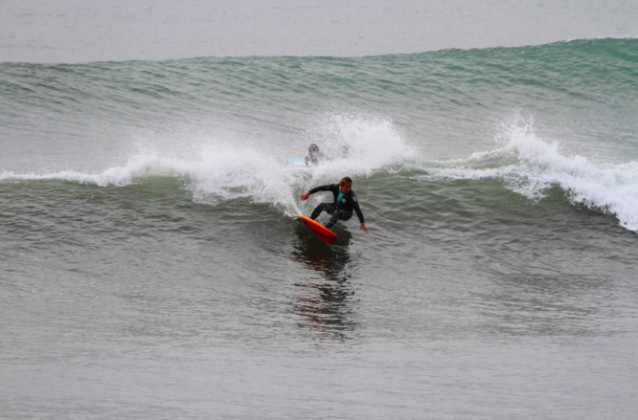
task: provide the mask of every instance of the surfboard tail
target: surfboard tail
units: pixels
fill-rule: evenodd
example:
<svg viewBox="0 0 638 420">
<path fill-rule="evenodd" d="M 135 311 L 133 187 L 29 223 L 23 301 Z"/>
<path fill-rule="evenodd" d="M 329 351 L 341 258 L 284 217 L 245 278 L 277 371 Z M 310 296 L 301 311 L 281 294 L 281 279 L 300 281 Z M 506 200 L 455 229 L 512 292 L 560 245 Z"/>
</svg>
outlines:
<svg viewBox="0 0 638 420">
<path fill-rule="evenodd" d="M 334 244 L 337 239 L 337 235 L 329 229 L 312 219 L 303 215 L 299 215 L 295 217 L 299 222 L 303 224 L 316 235 L 321 239 L 326 242 L 330 244 Z"/>
<path fill-rule="evenodd" d="M 321 234 L 315 232 L 316 236 L 317 236 L 325 242 L 329 244 L 333 244 L 336 243 L 337 239 L 337 238 L 336 234 L 334 237 L 332 236 L 321 235 Z"/>
</svg>

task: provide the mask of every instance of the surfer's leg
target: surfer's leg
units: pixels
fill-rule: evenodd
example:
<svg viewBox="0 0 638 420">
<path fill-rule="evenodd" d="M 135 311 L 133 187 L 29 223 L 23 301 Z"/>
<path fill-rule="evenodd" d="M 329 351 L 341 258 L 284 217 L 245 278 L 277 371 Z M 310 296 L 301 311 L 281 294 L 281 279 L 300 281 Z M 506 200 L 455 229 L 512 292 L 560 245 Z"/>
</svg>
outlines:
<svg viewBox="0 0 638 420">
<path fill-rule="evenodd" d="M 314 209 L 310 217 L 311 219 L 316 220 L 316 218 L 320 215 L 322 211 L 325 211 L 331 214 L 333 214 L 335 209 L 335 207 L 334 203 L 321 203 Z"/>
<path fill-rule="evenodd" d="M 349 212 L 341 210 L 337 210 L 339 211 L 334 211 L 332 212 L 332 216 L 329 221 L 324 225 L 328 228 L 332 227 L 339 220 L 345 221 L 349 220 L 352 216 L 352 211 Z"/>
<path fill-rule="evenodd" d="M 340 220 L 345 221 L 349 220 L 352 216 L 353 212 L 351 211 L 347 211 L 341 210 L 335 213 L 336 215 L 337 213 L 339 221 Z"/>
<path fill-rule="evenodd" d="M 324 226 L 327 228 L 331 228 L 338 220 L 337 216 L 335 215 L 333 215 L 330 219 Z"/>
</svg>

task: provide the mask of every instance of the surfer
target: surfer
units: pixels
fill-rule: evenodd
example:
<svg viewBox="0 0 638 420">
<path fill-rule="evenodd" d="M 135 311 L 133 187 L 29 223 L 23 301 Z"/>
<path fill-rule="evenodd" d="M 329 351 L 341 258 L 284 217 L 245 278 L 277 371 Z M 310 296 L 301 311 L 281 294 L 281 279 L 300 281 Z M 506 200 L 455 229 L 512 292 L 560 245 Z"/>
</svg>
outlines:
<svg viewBox="0 0 638 420">
<path fill-rule="evenodd" d="M 368 229 L 366 228 L 364 218 L 359 206 L 356 196 L 352 188 L 353 180 L 349 177 L 344 177 L 338 183 L 325 185 L 316 187 L 301 195 L 300 200 L 305 201 L 310 195 L 320 191 L 332 191 L 334 198 L 334 203 L 320 203 L 313 211 L 310 218 L 314 220 L 324 211 L 328 212 L 332 216 L 325 226 L 328 228 L 332 227 L 338 220 L 347 221 L 352 217 L 353 210 L 356 212 L 360 222 L 360 228 L 367 233 Z"/>
<path fill-rule="evenodd" d="M 308 154 L 305 158 L 305 162 L 306 166 L 313 165 L 317 165 L 320 161 L 325 159 L 326 158 L 324 154 L 320 151 L 318 146 L 314 143 L 309 146 L 308 150 Z"/>
</svg>

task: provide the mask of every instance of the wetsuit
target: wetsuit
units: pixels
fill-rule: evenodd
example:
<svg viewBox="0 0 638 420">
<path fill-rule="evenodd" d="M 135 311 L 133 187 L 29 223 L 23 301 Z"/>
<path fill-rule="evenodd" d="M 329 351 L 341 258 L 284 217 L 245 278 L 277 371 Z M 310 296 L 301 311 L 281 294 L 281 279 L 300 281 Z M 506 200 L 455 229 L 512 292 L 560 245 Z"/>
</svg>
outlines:
<svg viewBox="0 0 638 420">
<path fill-rule="evenodd" d="M 317 206 L 313 211 L 310 218 L 314 220 L 320 215 L 322 211 L 325 211 L 332 215 L 329 221 L 324 225 L 330 229 L 338 220 L 348 221 L 352 216 L 353 210 L 356 212 L 361 225 L 365 224 L 363 215 L 359 207 L 357 199 L 353 190 L 351 190 L 347 193 L 343 194 L 340 189 L 339 185 L 329 184 L 330 185 L 319 186 L 314 188 L 309 191 L 310 195 L 320 191 L 332 191 L 334 198 L 334 203 L 323 203 Z"/>
<path fill-rule="evenodd" d="M 321 161 L 325 159 L 325 155 L 322 152 L 318 151 L 311 151 L 305 158 L 305 162 L 306 166 L 313 165 L 317 165 Z"/>
</svg>

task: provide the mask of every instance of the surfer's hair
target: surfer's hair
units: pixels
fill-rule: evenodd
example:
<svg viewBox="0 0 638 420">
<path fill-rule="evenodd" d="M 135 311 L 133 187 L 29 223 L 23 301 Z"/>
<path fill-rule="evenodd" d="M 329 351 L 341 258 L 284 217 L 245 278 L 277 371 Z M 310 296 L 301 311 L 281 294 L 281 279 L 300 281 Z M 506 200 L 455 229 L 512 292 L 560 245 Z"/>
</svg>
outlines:
<svg viewBox="0 0 638 420">
<path fill-rule="evenodd" d="M 351 178 L 349 177 L 344 177 L 336 184 L 334 185 L 343 186 L 348 183 L 352 183 L 353 182 Z"/>
</svg>

